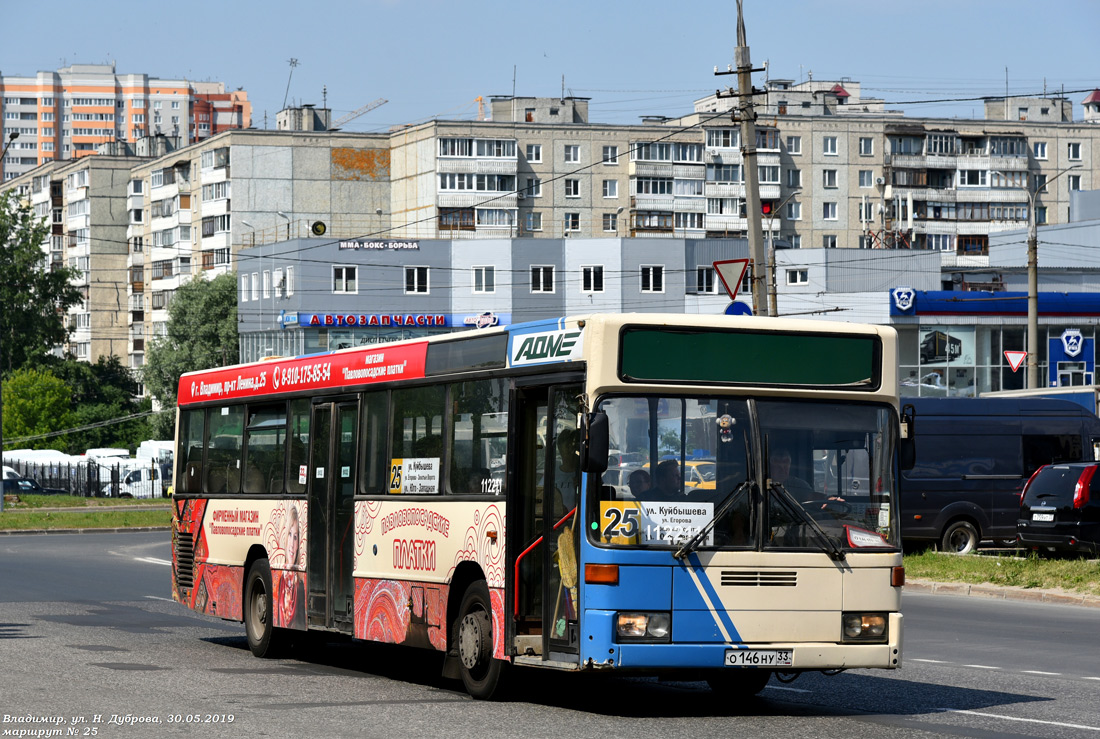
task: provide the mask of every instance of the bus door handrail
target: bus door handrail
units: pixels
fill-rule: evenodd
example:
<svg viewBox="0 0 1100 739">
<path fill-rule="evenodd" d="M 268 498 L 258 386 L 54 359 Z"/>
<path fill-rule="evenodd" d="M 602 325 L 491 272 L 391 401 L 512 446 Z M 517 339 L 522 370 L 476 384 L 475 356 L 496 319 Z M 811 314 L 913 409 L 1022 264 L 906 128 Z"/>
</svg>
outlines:
<svg viewBox="0 0 1100 739">
<path fill-rule="evenodd" d="M 522 559 L 540 544 L 543 540 L 543 535 L 540 535 L 522 552 L 518 555 L 514 565 L 514 582 L 513 617 L 514 619 L 518 613 L 519 603 L 519 569 Z M 564 515 L 551 529 L 557 530 L 571 517 L 576 513 L 577 508 L 575 505 L 571 510 Z"/>
</svg>

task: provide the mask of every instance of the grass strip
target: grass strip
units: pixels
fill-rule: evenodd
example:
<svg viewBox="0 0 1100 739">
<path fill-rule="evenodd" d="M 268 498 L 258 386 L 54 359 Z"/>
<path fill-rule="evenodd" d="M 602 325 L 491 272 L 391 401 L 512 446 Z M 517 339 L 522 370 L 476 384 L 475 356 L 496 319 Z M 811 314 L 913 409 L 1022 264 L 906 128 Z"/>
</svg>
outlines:
<svg viewBox="0 0 1100 739">
<path fill-rule="evenodd" d="M 928 551 L 904 557 L 906 578 L 923 579 L 939 582 L 956 582 L 1037 589 L 1063 590 L 1072 593 L 1100 595 L 1100 560 L 1077 557 L 1051 558 L 1037 556 L 1033 553 L 1015 555 L 956 555 Z"/>
<path fill-rule="evenodd" d="M 169 526 L 171 522 L 171 512 L 167 510 L 159 511 L 95 510 L 69 511 L 32 511 L 24 513 L 10 512 L 6 510 L 0 517 L 0 530 L 69 529 L 96 528 L 122 528 L 160 526 Z"/>
<path fill-rule="evenodd" d="M 106 506 L 153 505 L 162 504 L 167 505 L 171 502 L 169 498 L 110 498 L 63 495 L 29 495 L 19 494 L 16 502 L 5 501 L 5 510 L 20 510 L 38 508 L 84 507 L 91 508 Z"/>
</svg>

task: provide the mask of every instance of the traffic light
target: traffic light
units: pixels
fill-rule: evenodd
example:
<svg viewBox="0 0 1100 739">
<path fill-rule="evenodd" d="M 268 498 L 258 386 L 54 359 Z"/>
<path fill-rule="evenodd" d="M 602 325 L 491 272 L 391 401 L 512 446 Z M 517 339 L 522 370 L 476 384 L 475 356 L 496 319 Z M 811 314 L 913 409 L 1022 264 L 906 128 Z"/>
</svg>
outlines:
<svg viewBox="0 0 1100 739">
<path fill-rule="evenodd" d="M 771 202 L 766 201 L 762 201 L 761 206 L 761 213 L 766 216 L 771 215 L 773 206 Z"/>
</svg>

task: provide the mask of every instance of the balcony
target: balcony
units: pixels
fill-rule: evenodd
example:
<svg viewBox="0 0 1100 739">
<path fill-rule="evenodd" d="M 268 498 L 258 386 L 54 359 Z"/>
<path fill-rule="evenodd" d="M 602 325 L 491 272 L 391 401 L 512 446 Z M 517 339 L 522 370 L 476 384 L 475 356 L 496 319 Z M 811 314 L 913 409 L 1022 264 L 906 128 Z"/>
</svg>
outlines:
<svg viewBox="0 0 1100 739">
<path fill-rule="evenodd" d="M 722 197 L 732 197 L 741 198 L 745 197 L 745 187 L 743 183 L 734 183 L 704 182 L 704 195 L 707 197 L 717 198 Z"/>
<path fill-rule="evenodd" d="M 498 193 L 488 192 L 480 193 L 464 192 L 460 193 L 449 192 L 437 194 L 437 206 L 441 208 L 468 208 L 484 204 L 496 208 L 517 208 L 517 197 L 515 193 Z"/>
<path fill-rule="evenodd" d="M 630 206 L 632 209 L 657 211 L 673 211 L 676 201 L 675 197 L 671 195 L 640 194 L 642 195 L 632 196 Z"/>
<path fill-rule="evenodd" d="M 514 159 L 480 158 L 441 158 L 436 160 L 436 170 L 440 173 L 462 173 L 515 175 L 518 170 L 518 161 Z"/>
<path fill-rule="evenodd" d="M 629 176 L 650 177 L 659 177 L 670 178 L 674 176 L 675 169 L 673 164 L 669 163 L 641 162 L 630 162 L 628 172 Z"/>
</svg>

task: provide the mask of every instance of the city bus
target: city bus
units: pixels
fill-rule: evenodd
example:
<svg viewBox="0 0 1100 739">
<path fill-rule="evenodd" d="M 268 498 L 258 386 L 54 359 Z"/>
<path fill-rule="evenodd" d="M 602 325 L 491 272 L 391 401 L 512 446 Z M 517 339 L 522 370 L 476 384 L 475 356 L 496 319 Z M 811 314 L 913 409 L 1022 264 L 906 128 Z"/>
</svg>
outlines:
<svg viewBox="0 0 1100 739">
<path fill-rule="evenodd" d="M 757 695 L 773 674 L 785 682 L 807 671 L 901 667 L 903 568 L 896 482 L 906 425 L 899 417 L 895 331 L 888 327 L 756 317 L 616 314 L 553 319 L 187 373 L 179 381 L 173 508 L 173 599 L 199 612 L 244 623 L 249 648 L 258 657 L 272 656 L 298 631 L 315 630 L 441 651 L 444 675 L 461 680 L 473 697 L 491 698 L 511 666 L 638 675 L 705 682 L 730 695 Z M 714 486 L 692 485 L 686 477 L 697 459 L 713 464 Z M 609 461 L 643 470 L 626 484 L 605 484 Z"/>
</svg>

